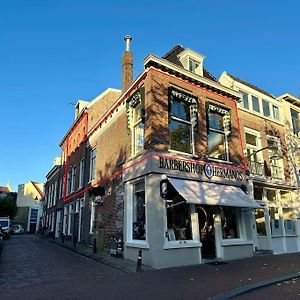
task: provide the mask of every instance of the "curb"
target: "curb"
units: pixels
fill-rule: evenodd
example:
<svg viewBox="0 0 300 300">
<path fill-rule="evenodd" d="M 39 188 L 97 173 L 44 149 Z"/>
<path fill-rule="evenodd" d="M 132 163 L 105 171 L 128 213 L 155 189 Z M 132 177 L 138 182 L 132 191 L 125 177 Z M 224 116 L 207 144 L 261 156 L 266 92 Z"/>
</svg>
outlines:
<svg viewBox="0 0 300 300">
<path fill-rule="evenodd" d="M 134 273 L 130 270 L 128 270 L 128 269 L 118 265 L 113 264 L 109 262 L 102 258 L 95 255 L 89 254 L 81 251 L 75 248 L 67 246 L 52 240 L 47 240 L 50 242 L 56 245 L 71 251 L 84 257 L 92 259 L 101 263 L 108 266 L 123 272 L 126 273 Z"/>
<path fill-rule="evenodd" d="M 293 273 L 274 278 L 257 282 L 252 283 L 241 287 L 230 290 L 212 297 L 207 298 L 207 300 L 223 300 L 230 299 L 237 296 L 248 293 L 255 290 L 273 285 L 282 282 L 293 279 L 300 278 L 300 272 L 296 272 L 298 273 Z"/>
</svg>

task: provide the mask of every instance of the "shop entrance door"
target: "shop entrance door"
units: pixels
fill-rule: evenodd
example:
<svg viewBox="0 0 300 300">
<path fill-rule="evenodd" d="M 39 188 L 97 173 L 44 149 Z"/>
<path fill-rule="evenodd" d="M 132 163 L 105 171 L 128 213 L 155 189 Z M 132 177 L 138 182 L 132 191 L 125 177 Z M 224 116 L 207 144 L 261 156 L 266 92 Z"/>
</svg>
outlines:
<svg viewBox="0 0 300 300">
<path fill-rule="evenodd" d="M 214 224 L 214 206 L 202 205 L 197 207 L 198 216 L 199 224 L 200 239 L 202 244 L 202 258 L 213 259 L 216 257 L 215 231 Z"/>
</svg>

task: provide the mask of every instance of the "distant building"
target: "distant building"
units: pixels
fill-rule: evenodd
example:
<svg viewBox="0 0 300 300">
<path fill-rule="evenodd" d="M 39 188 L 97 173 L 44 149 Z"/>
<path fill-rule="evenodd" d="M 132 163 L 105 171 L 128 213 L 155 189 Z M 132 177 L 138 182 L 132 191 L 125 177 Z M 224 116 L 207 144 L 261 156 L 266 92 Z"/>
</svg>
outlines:
<svg viewBox="0 0 300 300">
<path fill-rule="evenodd" d="M 28 233 L 35 233 L 38 228 L 38 220 L 41 213 L 41 209 L 40 202 L 43 196 L 43 183 L 31 181 L 28 182 L 23 184 L 18 185 L 17 202 L 18 211 L 15 220 L 16 223 L 21 224 Z"/>
</svg>

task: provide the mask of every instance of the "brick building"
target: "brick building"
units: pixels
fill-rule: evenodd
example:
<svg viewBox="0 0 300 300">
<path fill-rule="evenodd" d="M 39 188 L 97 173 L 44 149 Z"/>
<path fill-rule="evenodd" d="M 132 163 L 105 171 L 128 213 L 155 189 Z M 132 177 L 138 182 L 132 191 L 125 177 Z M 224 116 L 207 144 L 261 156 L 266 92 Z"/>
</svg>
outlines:
<svg viewBox="0 0 300 300">
<path fill-rule="evenodd" d="M 135 260 L 139 249 L 143 249 L 143 262 L 156 268 L 196 264 L 215 259 L 226 260 L 252 256 L 254 249 L 270 250 L 265 246 L 269 241 L 265 241 L 255 232 L 261 230 L 262 220 L 266 225 L 269 217 L 277 227 L 277 210 L 271 216 L 264 207 L 264 197 L 273 192 L 276 183 L 276 196 L 296 189 L 291 181 L 286 159 L 271 161 L 267 151 L 261 151 L 262 160 L 258 160 L 255 151 L 262 147 L 276 146 L 277 151 L 287 151 L 284 124 L 277 118 L 281 103 L 272 96 L 248 85 L 254 95 L 268 97 L 271 121 L 262 122 L 265 118 L 240 107 L 244 104 L 244 95 L 239 88 L 216 79 L 204 68 L 204 56 L 192 50 L 177 46 L 160 58 L 151 54 L 144 59 L 144 71 L 133 81 L 133 61 L 130 46 L 131 37 L 125 36 L 126 47 L 122 60 L 122 91 L 109 88 L 91 102 L 80 100 L 76 105 L 74 122 L 60 143 L 62 153 L 60 165 L 51 170 L 47 176 L 46 194 L 56 190 L 57 201 L 46 207 L 44 221 L 57 237 L 62 236 L 87 245 L 96 237 L 98 251 L 104 251 L 109 249 L 112 236 L 121 237 L 124 243 L 124 257 Z M 256 148 L 252 147 L 254 131 L 263 134 Z M 244 136 L 250 139 L 250 149 L 244 143 Z M 294 226 L 292 219 L 280 226 Z M 252 153 L 254 159 L 247 163 L 246 157 Z M 248 167 L 251 171 L 250 178 L 245 177 Z M 264 196 L 257 198 L 251 196 L 259 192 Z M 247 184 L 251 198 L 246 194 Z M 264 170 L 270 173 L 255 174 Z M 253 230 L 254 222 L 257 230 Z"/>
<path fill-rule="evenodd" d="M 285 114 L 287 107 L 286 103 L 263 90 L 230 74 L 223 72 L 220 78 L 221 83 L 238 91 L 242 94 L 242 101 L 238 106 L 243 138 L 249 173 L 249 183 L 248 188 L 249 194 L 263 206 L 263 208 L 255 210 L 254 243 L 256 250 L 267 250 L 273 253 L 295 252 L 300 250 L 299 238 L 297 228 L 298 202 L 298 185 L 295 179 L 295 173 L 291 164 L 292 160 L 291 155 L 296 152 L 291 149 L 291 139 L 288 139 L 287 133 L 290 131 L 287 125 L 287 115 L 291 117 L 291 113 Z"/>
</svg>

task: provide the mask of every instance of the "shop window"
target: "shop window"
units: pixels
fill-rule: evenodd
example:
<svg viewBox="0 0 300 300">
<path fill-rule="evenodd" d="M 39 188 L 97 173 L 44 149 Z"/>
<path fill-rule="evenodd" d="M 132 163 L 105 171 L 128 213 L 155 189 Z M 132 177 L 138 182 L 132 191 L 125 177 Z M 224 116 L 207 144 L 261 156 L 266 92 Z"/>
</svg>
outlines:
<svg viewBox="0 0 300 300">
<path fill-rule="evenodd" d="M 167 213 L 167 238 L 169 241 L 182 240 L 193 240 L 192 234 L 191 221 L 191 215 L 190 204 L 182 203 L 180 196 L 175 196 L 172 204 L 166 207 Z"/>
<path fill-rule="evenodd" d="M 194 154 L 194 133 L 193 129 L 196 123 L 197 117 L 197 102 L 196 98 L 181 92 L 171 89 L 169 94 L 170 114 L 169 122 L 170 142 L 170 148 L 177 151 L 187 153 Z"/>
<path fill-rule="evenodd" d="M 207 114 L 208 112 L 208 128 L 209 126 L 208 135 L 208 153 L 209 157 L 215 159 L 229 161 L 228 148 L 228 137 L 230 133 L 230 116 L 229 111 L 219 107 L 213 104 L 209 104 Z"/>
<path fill-rule="evenodd" d="M 283 235 L 282 221 L 281 220 L 279 216 L 278 208 L 276 207 L 271 207 L 269 208 L 270 222 L 271 232 L 272 236 L 279 236 Z"/>
<path fill-rule="evenodd" d="M 283 217 L 284 221 L 285 233 L 287 235 L 296 235 L 296 222 L 293 210 L 292 208 L 283 208 Z"/>
<path fill-rule="evenodd" d="M 136 183 L 133 185 L 133 203 L 132 230 L 132 239 L 135 240 L 146 240 L 146 220 L 145 199 L 145 181 L 141 181 Z"/>
<path fill-rule="evenodd" d="M 222 233 L 223 239 L 231 239 L 240 238 L 240 235 L 238 226 L 237 209 L 233 207 L 221 207 L 221 217 Z"/>
<path fill-rule="evenodd" d="M 253 191 L 253 196 L 255 200 L 263 200 L 263 188 L 258 186 L 254 186 Z"/>
<path fill-rule="evenodd" d="M 260 236 L 266 236 L 266 232 L 265 219 L 264 210 L 262 209 L 256 209 L 255 212 L 256 225 L 257 231 L 257 235 Z"/>
</svg>

